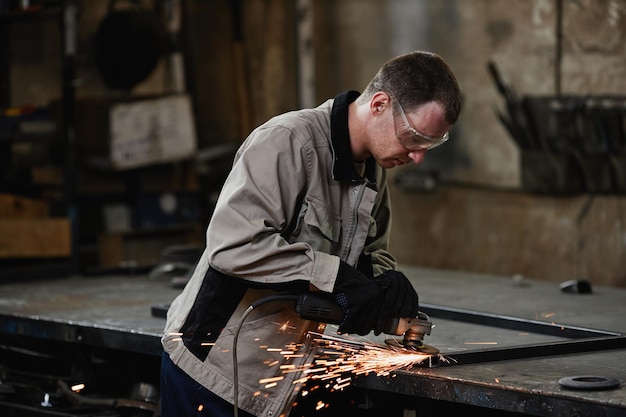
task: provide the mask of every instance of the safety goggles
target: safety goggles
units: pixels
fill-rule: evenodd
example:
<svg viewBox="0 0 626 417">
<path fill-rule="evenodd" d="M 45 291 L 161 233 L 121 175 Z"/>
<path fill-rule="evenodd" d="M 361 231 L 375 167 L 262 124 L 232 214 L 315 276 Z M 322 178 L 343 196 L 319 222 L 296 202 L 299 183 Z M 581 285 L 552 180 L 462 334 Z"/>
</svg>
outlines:
<svg viewBox="0 0 626 417">
<path fill-rule="evenodd" d="M 417 131 L 410 123 L 403 108 L 398 100 L 389 92 L 377 86 L 383 91 L 384 91 L 392 98 L 393 104 L 398 109 L 394 113 L 394 120 L 396 137 L 405 148 L 412 151 L 422 151 L 429 150 L 441 145 L 449 139 L 449 132 L 447 132 L 441 137 L 435 137 L 423 134 Z"/>
<path fill-rule="evenodd" d="M 422 151 L 429 150 L 441 145 L 449 139 L 449 132 L 447 132 L 441 137 L 433 137 L 418 132 L 410 123 L 402 107 L 398 101 L 394 100 L 399 110 L 400 117 L 394 115 L 395 131 L 397 137 L 401 144 L 407 149 L 413 151 Z"/>
</svg>

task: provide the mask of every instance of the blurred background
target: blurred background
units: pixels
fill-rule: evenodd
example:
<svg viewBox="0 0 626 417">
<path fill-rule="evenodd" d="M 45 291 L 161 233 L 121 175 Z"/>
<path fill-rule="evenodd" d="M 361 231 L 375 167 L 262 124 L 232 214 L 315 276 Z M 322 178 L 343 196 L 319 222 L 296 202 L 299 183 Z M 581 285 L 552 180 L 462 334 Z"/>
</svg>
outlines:
<svg viewBox="0 0 626 417">
<path fill-rule="evenodd" d="M 424 163 L 392 170 L 394 221 L 391 248 L 401 264 L 463 271 L 528 277 L 556 282 L 584 278 L 600 285 L 626 287 L 626 0 L 340 0 L 89 0 L 61 1 L 0 1 L 0 277 L 45 276 L 68 273 L 97 274 L 114 270 L 152 268 L 172 246 L 192 249 L 204 241 L 204 231 L 236 147 L 254 127 L 280 112 L 318 104 L 346 89 L 362 90 L 384 61 L 411 50 L 430 50 L 442 56 L 457 75 L 464 97 L 464 110 L 446 145 L 429 152 Z"/>
</svg>

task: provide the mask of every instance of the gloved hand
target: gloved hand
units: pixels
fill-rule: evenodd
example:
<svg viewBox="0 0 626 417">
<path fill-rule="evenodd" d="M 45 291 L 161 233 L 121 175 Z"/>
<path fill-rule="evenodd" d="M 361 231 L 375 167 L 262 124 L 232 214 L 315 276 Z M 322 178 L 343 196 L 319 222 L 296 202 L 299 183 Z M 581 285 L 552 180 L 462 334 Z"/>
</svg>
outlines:
<svg viewBox="0 0 626 417">
<path fill-rule="evenodd" d="M 379 315 L 383 302 L 383 292 L 380 286 L 376 282 L 345 262 L 341 261 L 334 288 L 333 293 L 337 301 L 342 307 L 344 314 L 344 318 L 338 329 L 340 333 L 354 333 L 360 335 L 366 335 L 372 330 L 376 330 L 379 320 Z"/>
<path fill-rule="evenodd" d="M 384 291 L 383 300 L 386 312 L 390 317 L 399 317 L 412 318 L 417 316 L 419 307 L 418 296 L 414 288 L 406 276 L 401 272 L 393 270 L 389 270 L 374 278 L 374 280 L 380 287 Z"/>
</svg>

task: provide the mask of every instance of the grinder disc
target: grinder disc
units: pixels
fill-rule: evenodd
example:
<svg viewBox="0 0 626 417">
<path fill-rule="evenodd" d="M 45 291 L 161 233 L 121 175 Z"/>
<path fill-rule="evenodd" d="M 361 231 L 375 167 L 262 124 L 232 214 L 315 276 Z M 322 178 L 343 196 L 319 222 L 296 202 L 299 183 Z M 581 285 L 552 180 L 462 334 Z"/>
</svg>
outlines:
<svg viewBox="0 0 626 417">
<path fill-rule="evenodd" d="M 388 346 L 409 350 L 426 354 L 435 355 L 441 352 L 436 348 L 432 346 L 423 343 L 415 344 L 415 343 L 409 346 L 404 345 L 401 339 L 386 339 L 385 342 Z"/>
</svg>

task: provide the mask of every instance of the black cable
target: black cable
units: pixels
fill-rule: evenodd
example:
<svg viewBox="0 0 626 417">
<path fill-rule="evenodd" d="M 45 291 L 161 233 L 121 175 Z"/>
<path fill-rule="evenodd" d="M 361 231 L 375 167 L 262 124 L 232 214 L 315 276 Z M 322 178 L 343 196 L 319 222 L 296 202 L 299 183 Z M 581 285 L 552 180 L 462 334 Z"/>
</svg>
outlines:
<svg viewBox="0 0 626 417">
<path fill-rule="evenodd" d="M 234 334 L 232 352 L 233 350 L 233 367 L 234 371 L 233 380 L 234 385 L 233 388 L 233 395 L 234 417 L 238 417 L 238 376 L 237 353 L 237 344 L 240 331 L 245 320 L 253 309 L 265 303 L 279 301 L 297 301 L 299 296 L 295 295 L 274 295 L 265 297 L 254 302 L 250 305 L 242 315 L 240 319 L 236 330 Z"/>
</svg>

